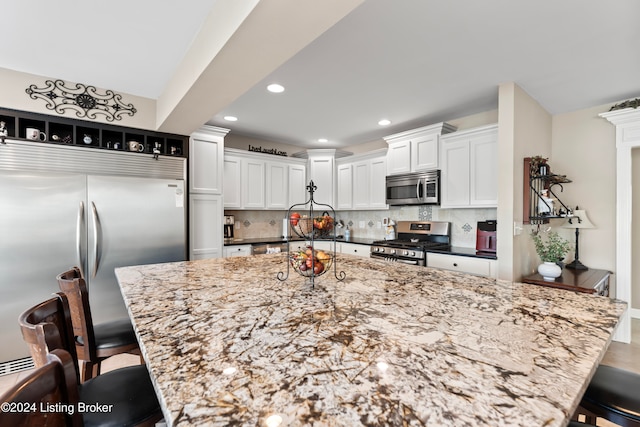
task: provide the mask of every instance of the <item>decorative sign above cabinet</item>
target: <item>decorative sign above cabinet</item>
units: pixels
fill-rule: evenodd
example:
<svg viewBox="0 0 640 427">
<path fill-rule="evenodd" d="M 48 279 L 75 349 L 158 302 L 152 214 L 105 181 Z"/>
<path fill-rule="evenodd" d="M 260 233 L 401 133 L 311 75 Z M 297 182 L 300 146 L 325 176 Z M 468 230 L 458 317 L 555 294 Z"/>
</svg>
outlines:
<svg viewBox="0 0 640 427">
<path fill-rule="evenodd" d="M 262 148 L 262 146 L 258 147 L 255 147 L 251 145 L 249 145 L 248 151 L 264 153 L 265 154 L 269 154 L 287 157 L 287 152 L 281 151 L 276 149 L 272 149 Z"/>
<path fill-rule="evenodd" d="M 47 103 L 46 108 L 60 114 L 64 114 L 68 110 L 73 110 L 78 118 L 86 117 L 94 120 L 99 114 L 104 115 L 107 121 L 121 120 L 123 115 L 133 116 L 137 111 L 132 103 L 126 104 L 122 102 L 122 95 L 109 90 L 102 94 L 98 93 L 96 87 L 79 83 L 70 83 L 76 87 L 66 87 L 67 82 L 60 80 L 45 80 L 45 87 L 40 88 L 33 84 L 26 89 L 26 93 L 33 99 L 42 99 Z"/>
</svg>

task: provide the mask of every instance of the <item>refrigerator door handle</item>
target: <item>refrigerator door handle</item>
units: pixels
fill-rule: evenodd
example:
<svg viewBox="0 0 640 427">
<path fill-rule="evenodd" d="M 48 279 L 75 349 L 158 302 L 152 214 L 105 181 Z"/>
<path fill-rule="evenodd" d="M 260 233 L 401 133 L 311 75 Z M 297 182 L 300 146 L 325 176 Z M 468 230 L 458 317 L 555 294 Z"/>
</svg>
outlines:
<svg viewBox="0 0 640 427">
<path fill-rule="evenodd" d="M 82 200 L 79 205 L 77 220 L 76 239 L 76 244 L 78 267 L 82 277 L 85 277 L 84 273 L 84 269 L 85 261 L 83 256 L 82 243 L 85 227 L 85 214 L 84 203 Z"/>
<path fill-rule="evenodd" d="M 101 256 L 100 250 L 101 250 L 100 242 L 101 236 L 101 225 L 97 209 L 93 200 L 91 203 L 92 207 L 92 211 L 94 226 L 94 258 L 93 269 L 91 277 L 95 278 L 99 268 L 99 264 Z"/>
</svg>

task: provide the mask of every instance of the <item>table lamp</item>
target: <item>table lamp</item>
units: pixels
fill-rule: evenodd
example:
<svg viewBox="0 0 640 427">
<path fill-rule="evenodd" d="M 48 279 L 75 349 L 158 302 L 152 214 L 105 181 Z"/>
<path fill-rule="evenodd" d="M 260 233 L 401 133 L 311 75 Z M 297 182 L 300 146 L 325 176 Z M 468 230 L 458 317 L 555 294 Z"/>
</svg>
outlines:
<svg viewBox="0 0 640 427">
<path fill-rule="evenodd" d="M 583 264 L 579 261 L 579 230 L 583 228 L 595 228 L 588 218 L 585 210 L 579 210 L 576 208 L 573 212 L 573 217 L 568 217 L 566 222 L 563 226 L 563 228 L 575 228 L 575 234 L 576 238 L 575 247 L 575 257 L 574 261 L 566 265 L 567 269 L 568 268 L 579 270 L 588 270 L 588 267 Z"/>
</svg>

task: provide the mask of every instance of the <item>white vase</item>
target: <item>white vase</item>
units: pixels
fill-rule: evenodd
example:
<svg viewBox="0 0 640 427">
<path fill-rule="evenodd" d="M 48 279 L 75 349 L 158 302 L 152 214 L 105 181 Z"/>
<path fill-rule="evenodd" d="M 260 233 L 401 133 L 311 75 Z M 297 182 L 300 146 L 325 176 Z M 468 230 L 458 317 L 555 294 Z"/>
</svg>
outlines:
<svg viewBox="0 0 640 427">
<path fill-rule="evenodd" d="M 553 281 L 562 274 L 562 269 L 556 263 L 550 262 L 545 262 L 538 266 L 538 273 L 542 276 L 544 280 L 549 281 Z"/>
</svg>

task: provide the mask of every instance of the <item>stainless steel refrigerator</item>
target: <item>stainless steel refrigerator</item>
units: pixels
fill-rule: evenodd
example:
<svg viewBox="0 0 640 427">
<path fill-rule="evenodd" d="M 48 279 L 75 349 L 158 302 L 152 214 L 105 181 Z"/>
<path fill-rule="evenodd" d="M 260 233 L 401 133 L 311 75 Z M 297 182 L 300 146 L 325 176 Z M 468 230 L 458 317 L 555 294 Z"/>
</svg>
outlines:
<svg viewBox="0 0 640 427">
<path fill-rule="evenodd" d="M 80 266 L 87 282 L 94 323 L 125 317 L 127 313 L 114 273 L 114 268 L 122 266 L 186 260 L 185 191 L 183 179 L 136 176 L 101 175 L 82 173 L 7 170 L 0 165 L 0 342 L 5 343 L 0 349 L 0 365 L 8 366 L 29 356 L 28 349 L 23 342 L 18 324 L 18 316 L 25 309 L 49 297 L 59 290 L 55 276 L 72 266 Z M 107 163 L 119 163 L 111 156 L 97 168 L 99 173 Z M 138 175 L 150 175 L 143 167 Z"/>
</svg>

